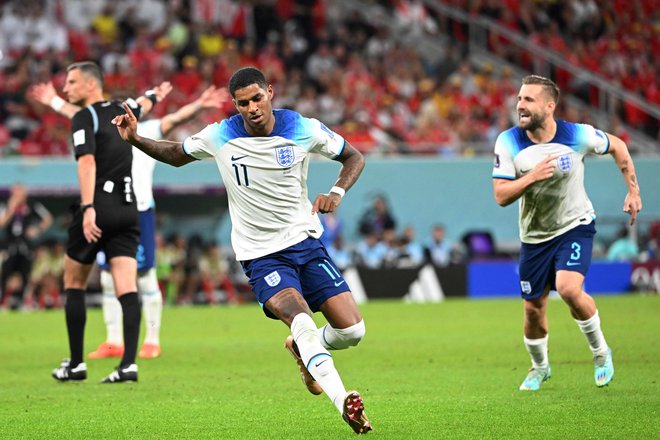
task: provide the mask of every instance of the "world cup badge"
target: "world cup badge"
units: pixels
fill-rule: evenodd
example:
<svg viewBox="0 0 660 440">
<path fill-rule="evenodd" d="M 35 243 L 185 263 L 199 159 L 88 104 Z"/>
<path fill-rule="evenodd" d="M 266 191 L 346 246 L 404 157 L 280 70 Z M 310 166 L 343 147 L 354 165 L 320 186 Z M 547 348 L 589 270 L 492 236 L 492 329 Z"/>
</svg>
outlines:
<svg viewBox="0 0 660 440">
<path fill-rule="evenodd" d="M 282 146 L 284 147 L 279 147 L 275 148 L 277 161 L 280 166 L 284 167 L 289 167 L 294 164 L 295 155 L 294 150 L 292 146 Z"/>
</svg>

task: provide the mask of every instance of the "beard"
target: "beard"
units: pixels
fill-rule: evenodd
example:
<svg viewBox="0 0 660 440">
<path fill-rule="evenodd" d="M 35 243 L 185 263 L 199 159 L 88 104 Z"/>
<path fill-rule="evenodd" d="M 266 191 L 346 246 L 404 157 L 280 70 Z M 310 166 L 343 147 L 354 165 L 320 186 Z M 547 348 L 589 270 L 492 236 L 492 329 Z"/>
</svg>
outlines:
<svg viewBox="0 0 660 440">
<path fill-rule="evenodd" d="M 530 113 L 528 121 L 524 122 L 519 121 L 519 126 L 523 129 L 529 131 L 534 131 L 540 128 L 543 128 L 544 124 L 543 123 L 545 118 L 544 115 L 538 114 Z"/>
</svg>

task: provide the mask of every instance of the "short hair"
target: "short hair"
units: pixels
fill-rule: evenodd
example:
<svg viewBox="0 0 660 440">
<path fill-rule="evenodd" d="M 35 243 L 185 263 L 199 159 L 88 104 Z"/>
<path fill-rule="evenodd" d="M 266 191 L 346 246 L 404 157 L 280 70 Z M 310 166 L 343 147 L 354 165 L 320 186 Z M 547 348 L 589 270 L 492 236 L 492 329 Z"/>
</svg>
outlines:
<svg viewBox="0 0 660 440">
<path fill-rule="evenodd" d="M 100 67 L 95 63 L 91 61 L 83 61 L 70 64 L 67 68 L 67 72 L 78 69 L 85 75 L 90 76 L 96 80 L 101 88 L 103 88 L 104 82 L 102 73 Z"/>
<path fill-rule="evenodd" d="M 541 85 L 544 89 L 550 96 L 556 105 L 558 103 L 560 95 L 560 90 L 556 83 L 550 79 L 542 76 L 536 75 L 528 75 L 523 78 L 522 83 L 524 85 Z"/>
<path fill-rule="evenodd" d="M 264 89 L 268 89 L 268 84 L 263 73 L 258 69 L 254 67 L 245 67 L 236 71 L 229 80 L 229 90 L 233 98 L 235 95 L 235 91 L 253 84 L 256 84 Z"/>
</svg>

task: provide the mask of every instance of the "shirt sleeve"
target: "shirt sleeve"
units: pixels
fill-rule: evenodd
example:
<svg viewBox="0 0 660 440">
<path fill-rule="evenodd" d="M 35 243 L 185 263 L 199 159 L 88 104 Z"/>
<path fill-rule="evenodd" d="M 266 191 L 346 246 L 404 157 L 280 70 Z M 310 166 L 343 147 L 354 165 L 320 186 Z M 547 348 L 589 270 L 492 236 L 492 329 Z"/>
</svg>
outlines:
<svg viewBox="0 0 660 440">
<path fill-rule="evenodd" d="M 601 155 L 605 154 L 609 151 L 610 142 L 606 133 L 587 124 L 577 124 L 578 128 L 578 143 L 585 148 L 589 152 Z"/>
<path fill-rule="evenodd" d="M 214 157 L 216 149 L 220 147 L 221 140 L 218 135 L 219 126 L 216 122 L 206 127 L 201 131 L 185 139 L 183 143 L 183 147 L 185 154 L 195 159 L 202 159 Z"/>
<path fill-rule="evenodd" d="M 512 154 L 506 139 L 507 134 L 503 133 L 498 136 L 495 144 L 493 168 L 492 173 L 492 178 L 499 178 L 511 180 L 515 180 L 516 176 L 516 172 Z"/>
<path fill-rule="evenodd" d="M 89 108 L 83 108 L 75 114 L 71 122 L 72 132 L 72 140 L 75 158 L 78 159 L 83 155 L 90 154 L 94 155 L 96 150 L 93 116 Z"/>
<path fill-rule="evenodd" d="M 340 156 L 344 148 L 346 142 L 343 137 L 331 130 L 317 119 L 309 118 L 301 118 L 304 129 L 308 136 L 309 144 L 309 151 L 318 153 L 330 159 L 335 159 Z"/>
</svg>

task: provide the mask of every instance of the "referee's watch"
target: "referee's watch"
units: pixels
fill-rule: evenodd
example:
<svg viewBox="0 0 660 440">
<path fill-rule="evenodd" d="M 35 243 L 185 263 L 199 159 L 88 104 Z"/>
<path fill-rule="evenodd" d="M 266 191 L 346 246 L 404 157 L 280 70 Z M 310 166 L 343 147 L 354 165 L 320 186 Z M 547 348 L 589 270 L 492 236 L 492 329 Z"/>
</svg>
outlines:
<svg viewBox="0 0 660 440">
<path fill-rule="evenodd" d="M 80 209 L 82 214 L 83 212 L 83 215 L 85 211 L 90 208 L 94 208 L 94 204 L 92 203 L 88 203 L 90 204 L 80 204 Z"/>
</svg>

